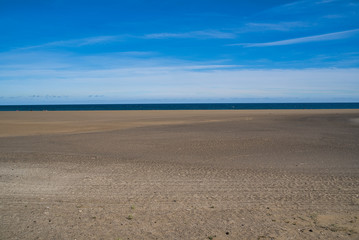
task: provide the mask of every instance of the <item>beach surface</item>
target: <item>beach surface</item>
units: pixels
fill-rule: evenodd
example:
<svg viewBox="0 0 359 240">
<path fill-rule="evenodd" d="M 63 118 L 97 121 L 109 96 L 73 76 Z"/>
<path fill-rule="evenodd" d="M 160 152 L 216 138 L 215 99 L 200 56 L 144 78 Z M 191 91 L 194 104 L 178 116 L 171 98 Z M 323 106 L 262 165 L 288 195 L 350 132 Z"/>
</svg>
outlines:
<svg viewBox="0 0 359 240">
<path fill-rule="evenodd" d="M 0 239 L 190 239 L 359 239 L 359 109 L 353 110 L 282 110 L 138 111 L 10 112 L 0 112 Z"/>
</svg>

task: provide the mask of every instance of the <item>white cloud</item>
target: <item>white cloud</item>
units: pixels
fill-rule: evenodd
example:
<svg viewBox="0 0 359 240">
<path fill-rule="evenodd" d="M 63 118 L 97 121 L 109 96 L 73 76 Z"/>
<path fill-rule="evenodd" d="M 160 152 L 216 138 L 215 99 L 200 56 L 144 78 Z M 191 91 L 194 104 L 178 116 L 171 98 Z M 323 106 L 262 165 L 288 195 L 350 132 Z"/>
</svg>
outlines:
<svg viewBox="0 0 359 240">
<path fill-rule="evenodd" d="M 204 30 L 202 31 L 194 31 L 182 33 L 155 33 L 143 35 L 132 35 L 126 34 L 120 35 L 98 36 L 91 37 L 85 38 L 56 41 L 30 46 L 19 48 L 16 50 L 25 50 L 38 49 L 52 47 L 80 47 L 90 45 L 102 44 L 114 42 L 122 40 L 129 38 L 150 39 L 157 39 L 180 38 L 184 38 L 207 39 L 228 39 L 235 38 L 236 34 L 228 32 L 223 32 L 215 30 Z"/>
<path fill-rule="evenodd" d="M 224 32 L 212 30 L 205 30 L 203 31 L 194 31 L 182 33 L 154 33 L 145 35 L 144 38 L 149 39 L 160 39 L 179 38 L 186 38 L 207 39 L 226 39 L 235 38 L 236 36 L 234 33 Z"/>
<path fill-rule="evenodd" d="M 297 16 L 302 21 L 304 15 L 310 21 L 308 18 L 315 16 L 321 16 L 325 12 L 327 8 L 337 4 L 337 6 L 342 6 L 347 3 L 352 1 L 350 0 L 300 0 L 293 2 L 282 4 L 269 8 L 257 13 L 252 17 L 267 17 L 269 16 L 278 18 L 278 16 L 285 16 L 293 19 L 293 16 Z M 341 8 L 337 8 L 336 11 L 341 11 Z M 344 15 L 347 13 L 343 13 Z"/>
<path fill-rule="evenodd" d="M 21 50 L 34 49 L 38 48 L 55 47 L 79 47 L 83 46 L 90 45 L 105 43 L 116 41 L 120 39 L 120 37 L 118 36 L 95 36 L 97 37 L 92 37 L 86 38 L 67 40 L 50 42 L 42 44 L 31 46 L 20 48 L 18 49 Z"/>
<path fill-rule="evenodd" d="M 294 10 L 300 8 L 304 8 L 302 7 L 307 6 L 308 3 L 312 4 L 315 2 L 312 0 L 298 0 L 300 1 L 296 1 L 279 5 L 266 9 L 256 14 L 255 16 L 261 16 L 263 15 L 280 13 L 281 14 L 286 13 L 290 10 Z"/>
<path fill-rule="evenodd" d="M 325 34 L 310 36 L 306 37 L 289 39 L 278 41 L 259 43 L 245 43 L 231 44 L 231 46 L 237 46 L 254 47 L 258 47 L 277 46 L 288 45 L 304 43 L 313 42 L 325 41 L 341 39 L 348 38 L 358 33 L 359 33 L 359 29 L 354 29 L 352 30 L 344 31 Z"/>
<path fill-rule="evenodd" d="M 267 30 L 284 31 L 288 31 L 294 28 L 302 27 L 307 26 L 307 24 L 303 22 L 297 21 L 293 21 L 295 22 L 289 22 L 271 23 L 251 22 L 246 24 L 245 32 L 246 31 L 255 31 L 262 30 L 260 31 Z"/>
<path fill-rule="evenodd" d="M 17 69 L 0 71 L 0 82 L 2 86 L 0 95 L 7 98 L 18 96 L 48 95 L 53 96 L 68 96 L 67 101 L 73 99 L 86 98 L 90 95 L 104 96 L 116 100 L 159 99 L 179 98 L 184 99 L 195 99 L 245 98 L 290 98 L 294 97 L 304 99 L 308 97 L 312 98 L 329 99 L 339 97 L 354 98 L 359 99 L 359 83 L 356 79 L 359 75 L 359 69 L 309 69 L 289 70 L 277 69 L 270 70 L 262 69 L 247 69 L 234 65 L 180 65 L 176 66 L 162 65 L 158 61 L 158 66 L 147 67 L 143 66 L 132 67 L 128 66 L 89 70 L 76 67 L 64 69 L 53 68 L 21 70 Z"/>
<path fill-rule="evenodd" d="M 339 0 L 318 0 L 320 1 L 316 1 L 315 4 L 324 4 L 331 3 Z"/>
<path fill-rule="evenodd" d="M 68 96 L 64 98 L 56 98 L 57 103 L 66 102 L 86 101 L 92 94 L 91 99 L 101 99 L 92 97 L 96 95 L 109 102 L 134 101 L 141 99 L 175 99 L 213 99 L 212 101 L 224 98 L 287 98 L 296 97 L 302 99 L 311 98 L 332 99 L 338 97 L 354 98 L 359 99 L 359 84 L 357 80 L 359 75 L 359 69 L 328 69 L 330 68 L 289 70 L 277 69 L 246 69 L 246 66 L 223 64 L 226 62 L 194 62 L 168 58 L 150 57 L 142 58 L 142 52 L 125 52 L 121 53 L 84 56 L 79 56 L 54 53 L 41 56 L 41 52 L 37 51 L 29 55 L 19 51 L 10 53 L 0 53 L 0 90 L 1 102 L 15 103 L 11 98 L 19 96 L 16 101 L 21 104 L 19 98 L 30 96 Z M 43 98 L 43 104 L 48 100 Z M 356 51 L 350 54 L 356 55 Z M 24 99 L 22 103 L 28 103 Z"/>
<path fill-rule="evenodd" d="M 338 19 L 348 17 L 346 15 L 334 14 L 331 14 L 323 16 L 323 18 L 328 19 Z"/>
</svg>

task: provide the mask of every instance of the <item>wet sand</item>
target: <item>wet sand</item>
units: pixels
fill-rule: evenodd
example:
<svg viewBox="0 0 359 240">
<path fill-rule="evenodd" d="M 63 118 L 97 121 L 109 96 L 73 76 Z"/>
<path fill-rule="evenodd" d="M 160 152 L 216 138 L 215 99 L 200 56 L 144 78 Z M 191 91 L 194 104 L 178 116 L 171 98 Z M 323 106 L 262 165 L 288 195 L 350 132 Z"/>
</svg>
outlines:
<svg viewBox="0 0 359 240">
<path fill-rule="evenodd" d="M 359 110 L 284 110 L 222 111 L 104 111 L 82 112 L 0 112 L 0 239 L 214 239 L 359 239 Z"/>
</svg>

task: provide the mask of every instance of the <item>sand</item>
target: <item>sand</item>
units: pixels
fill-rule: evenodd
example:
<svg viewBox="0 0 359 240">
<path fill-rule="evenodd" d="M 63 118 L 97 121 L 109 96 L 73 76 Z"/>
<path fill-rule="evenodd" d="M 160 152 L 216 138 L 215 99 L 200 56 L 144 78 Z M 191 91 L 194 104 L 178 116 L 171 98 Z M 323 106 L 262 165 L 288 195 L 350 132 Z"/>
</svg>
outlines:
<svg viewBox="0 0 359 240">
<path fill-rule="evenodd" d="M 259 110 L 255 111 L 104 111 L 82 112 L 0 112 L 0 239 L 220 239 L 359 239 L 359 110 Z"/>
</svg>

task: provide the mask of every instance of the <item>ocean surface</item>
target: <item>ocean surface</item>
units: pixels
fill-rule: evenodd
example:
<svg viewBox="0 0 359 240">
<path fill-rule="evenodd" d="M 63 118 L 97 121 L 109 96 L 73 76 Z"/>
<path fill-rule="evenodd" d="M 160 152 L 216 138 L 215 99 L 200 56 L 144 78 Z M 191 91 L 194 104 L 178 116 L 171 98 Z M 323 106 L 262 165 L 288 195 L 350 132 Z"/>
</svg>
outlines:
<svg viewBox="0 0 359 240">
<path fill-rule="evenodd" d="M 243 110 L 288 109 L 359 109 L 359 102 L 357 103 L 197 103 L 175 104 L 77 104 L 55 105 L 0 105 L 0 111 L 80 111 L 115 110 Z"/>
</svg>

